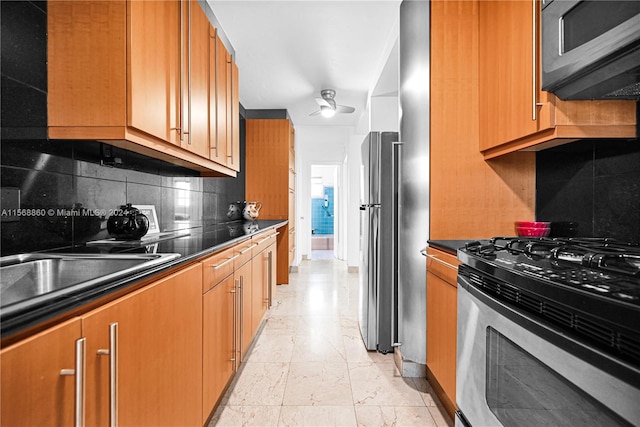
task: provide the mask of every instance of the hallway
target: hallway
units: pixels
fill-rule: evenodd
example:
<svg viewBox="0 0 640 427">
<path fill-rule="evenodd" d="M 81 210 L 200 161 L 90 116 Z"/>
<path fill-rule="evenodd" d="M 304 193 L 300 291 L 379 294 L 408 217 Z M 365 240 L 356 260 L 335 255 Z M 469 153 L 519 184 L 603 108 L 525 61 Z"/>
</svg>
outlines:
<svg viewBox="0 0 640 427">
<path fill-rule="evenodd" d="M 291 274 L 289 285 L 278 286 L 274 303 L 248 357 L 228 389 L 209 426 L 395 426 L 450 426 L 451 424 L 425 379 L 401 378 L 396 370 L 392 355 L 366 351 L 359 333 L 357 317 L 358 307 L 358 274 L 348 274 L 346 264 L 336 259 L 304 260 L 300 265 L 298 273 Z"/>
</svg>

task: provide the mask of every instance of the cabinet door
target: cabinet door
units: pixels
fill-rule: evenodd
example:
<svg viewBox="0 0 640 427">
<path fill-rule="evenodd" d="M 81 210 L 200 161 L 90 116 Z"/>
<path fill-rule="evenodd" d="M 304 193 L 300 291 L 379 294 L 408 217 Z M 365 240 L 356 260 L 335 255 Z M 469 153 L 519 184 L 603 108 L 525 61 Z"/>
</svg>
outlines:
<svg viewBox="0 0 640 427">
<path fill-rule="evenodd" d="M 457 288 L 432 273 L 427 272 L 427 365 L 452 403 L 455 401 L 456 363 L 457 295 Z"/>
<path fill-rule="evenodd" d="M 273 303 L 275 297 L 276 291 L 277 277 L 276 273 L 277 269 L 277 250 L 276 244 L 274 241 L 267 249 L 269 258 L 270 257 L 268 266 L 269 288 L 268 292 L 269 298 L 269 308 Z"/>
<path fill-rule="evenodd" d="M 239 120 L 240 116 L 239 107 L 239 70 L 237 65 L 230 55 L 230 66 L 231 78 L 230 82 L 231 86 L 230 91 L 231 95 L 230 100 L 230 111 L 227 113 L 230 114 L 231 134 L 229 140 L 229 146 L 228 148 L 229 154 L 227 166 L 236 171 L 240 171 L 240 137 L 239 133 L 240 125 Z"/>
<path fill-rule="evenodd" d="M 267 309 L 268 303 L 268 254 L 265 249 L 252 259 L 252 330 L 254 334 L 257 330 Z"/>
<path fill-rule="evenodd" d="M 4 426 L 74 426 L 75 376 L 61 376 L 61 369 L 75 369 L 76 342 L 81 336 L 81 324 L 79 319 L 74 319 L 6 348 L 0 352 L 1 400 L 0 424 Z"/>
<path fill-rule="evenodd" d="M 246 263 L 235 272 L 235 277 L 238 282 L 240 292 L 238 306 L 238 324 L 239 360 L 244 361 L 247 351 L 253 337 L 252 322 L 252 261 Z"/>
<path fill-rule="evenodd" d="M 183 75 L 185 79 L 183 86 L 183 108 L 187 123 L 186 124 L 187 133 L 181 142 L 182 147 L 202 157 L 209 158 L 210 151 L 209 145 L 209 44 L 210 24 L 204 12 L 196 0 L 188 0 L 182 4 L 186 10 L 183 14 L 186 21 L 183 25 L 185 33 L 183 37 L 188 41 L 183 56 Z"/>
<path fill-rule="evenodd" d="M 229 95 L 227 83 L 228 79 L 228 73 L 227 58 L 228 52 L 220 37 L 216 37 L 215 44 L 216 48 L 215 53 L 215 84 L 216 96 L 215 100 L 216 116 L 216 131 L 215 146 L 212 146 L 212 159 L 223 164 L 227 163 L 228 150 L 227 133 L 229 132 L 227 120 L 227 108 L 228 104 L 227 99 Z"/>
<path fill-rule="evenodd" d="M 185 117 L 180 110 L 180 73 L 182 62 L 181 49 L 181 2 L 177 0 L 168 1 L 127 1 L 129 10 L 127 39 L 128 85 L 128 111 L 127 124 L 132 127 L 171 143 L 180 145 L 180 138 L 185 136 L 178 130 L 183 127 L 181 122 Z"/>
<path fill-rule="evenodd" d="M 480 59 L 479 82 L 480 150 L 491 148 L 535 133 L 552 127 L 548 106 L 542 109 L 537 105 L 541 96 L 538 83 L 539 70 L 538 39 L 537 26 L 539 11 L 537 0 L 526 1 L 479 1 L 479 47 Z M 534 7 L 538 8 L 534 16 Z"/>
<path fill-rule="evenodd" d="M 203 420 L 206 420 L 226 387 L 236 369 L 236 350 L 235 346 L 236 340 L 235 334 L 236 320 L 236 283 L 233 273 L 203 296 Z"/>
<path fill-rule="evenodd" d="M 119 426 L 201 426 L 203 422 L 202 415 L 202 266 L 198 264 L 172 275 L 83 316 L 82 321 L 83 334 L 87 340 L 87 366 L 86 407 L 87 425 L 108 425 L 110 403 L 109 356 L 99 355 L 99 350 L 110 349 L 110 325 L 116 323 L 118 332 L 117 357 L 118 364 L 117 381 L 117 406 Z"/>
</svg>

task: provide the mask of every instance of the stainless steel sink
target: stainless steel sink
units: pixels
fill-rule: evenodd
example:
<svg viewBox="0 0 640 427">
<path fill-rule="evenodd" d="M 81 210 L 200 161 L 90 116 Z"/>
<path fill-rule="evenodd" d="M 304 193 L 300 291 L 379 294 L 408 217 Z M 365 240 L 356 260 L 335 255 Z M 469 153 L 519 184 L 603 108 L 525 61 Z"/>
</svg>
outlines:
<svg viewBox="0 0 640 427">
<path fill-rule="evenodd" d="M 39 303 L 48 298 L 59 295 L 93 287 L 123 278 L 161 264 L 181 256 L 177 254 L 55 254 L 31 253 L 4 257 L 0 258 L 0 306 L 4 309 L 11 306 L 11 310 L 23 309 L 27 306 Z"/>
</svg>

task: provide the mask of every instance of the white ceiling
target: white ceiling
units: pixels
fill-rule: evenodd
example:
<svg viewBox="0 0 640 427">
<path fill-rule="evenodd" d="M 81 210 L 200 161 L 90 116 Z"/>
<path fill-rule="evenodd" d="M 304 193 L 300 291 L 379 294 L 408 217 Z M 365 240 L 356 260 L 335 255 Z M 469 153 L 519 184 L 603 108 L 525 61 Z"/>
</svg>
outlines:
<svg viewBox="0 0 640 427">
<path fill-rule="evenodd" d="M 250 1 L 246 0 L 207 0 L 236 53 L 235 59 L 240 71 L 240 102 L 247 109 L 287 109 L 294 125 L 355 126 L 366 109 L 368 93 L 387 96 L 397 94 L 397 47 L 398 21 L 400 0 L 353 1 L 327 0 Z M 356 107 L 355 113 L 337 115 L 329 119 L 319 116 L 308 116 L 319 108 L 314 100 L 326 88 L 335 89 L 337 104 Z"/>
</svg>

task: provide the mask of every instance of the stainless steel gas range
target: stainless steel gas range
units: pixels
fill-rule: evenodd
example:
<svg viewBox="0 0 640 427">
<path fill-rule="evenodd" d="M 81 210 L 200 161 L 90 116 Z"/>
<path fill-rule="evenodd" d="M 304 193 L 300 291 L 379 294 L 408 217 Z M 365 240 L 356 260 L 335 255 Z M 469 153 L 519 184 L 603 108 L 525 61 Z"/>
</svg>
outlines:
<svg viewBox="0 0 640 427">
<path fill-rule="evenodd" d="M 456 426 L 574 426 L 581 425 L 614 426 L 640 426 L 640 247 L 609 239 L 498 238 L 482 242 L 470 242 L 457 253 L 463 264 L 458 269 L 458 317 L 456 402 L 458 407 Z"/>
</svg>

